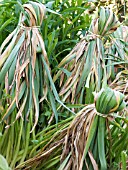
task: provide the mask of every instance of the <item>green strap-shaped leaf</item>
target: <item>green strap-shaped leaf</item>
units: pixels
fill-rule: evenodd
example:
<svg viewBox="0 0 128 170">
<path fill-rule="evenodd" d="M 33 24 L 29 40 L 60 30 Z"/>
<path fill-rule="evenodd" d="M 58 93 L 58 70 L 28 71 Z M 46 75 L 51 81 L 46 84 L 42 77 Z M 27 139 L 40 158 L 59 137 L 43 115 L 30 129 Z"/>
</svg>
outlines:
<svg viewBox="0 0 128 170">
<path fill-rule="evenodd" d="M 25 31 L 20 38 L 16 45 L 13 49 L 6 61 L 0 72 L 0 81 L 1 83 L 4 78 L 6 74 L 12 63 L 17 55 L 18 51 L 20 48 L 25 38 Z"/>
<path fill-rule="evenodd" d="M 41 57 L 41 58 L 47 73 L 51 86 L 55 97 L 58 102 L 59 103 L 65 108 L 72 113 L 75 114 L 74 112 L 67 107 L 60 101 L 59 96 L 58 94 L 55 86 L 51 76 L 50 73 L 50 71 L 47 65 L 43 56 L 42 54 Z"/>
<path fill-rule="evenodd" d="M 92 121 L 92 122 L 89 132 L 86 144 L 83 155 L 82 160 L 80 165 L 80 169 L 82 169 L 84 160 L 85 160 L 86 156 L 88 151 L 93 138 L 97 127 L 98 120 L 98 116 L 96 115 Z"/>
<path fill-rule="evenodd" d="M 71 155 L 71 151 L 69 154 L 60 166 L 58 170 L 63 170 L 69 159 Z"/>
<path fill-rule="evenodd" d="M 86 57 L 86 61 L 84 65 L 84 69 L 81 76 L 79 84 L 78 83 L 77 94 L 78 94 L 81 89 L 81 88 L 83 85 L 83 84 L 87 77 L 91 69 L 92 63 L 92 59 L 94 54 L 95 42 L 96 41 L 91 41 L 89 45 L 88 50 L 87 56 L 84 57 Z"/>
<path fill-rule="evenodd" d="M 107 165 L 105 155 L 105 147 L 104 143 L 105 131 L 105 121 L 106 119 L 102 117 L 99 117 L 98 132 L 98 145 L 99 157 L 101 166 L 101 170 L 107 170 Z"/>
</svg>

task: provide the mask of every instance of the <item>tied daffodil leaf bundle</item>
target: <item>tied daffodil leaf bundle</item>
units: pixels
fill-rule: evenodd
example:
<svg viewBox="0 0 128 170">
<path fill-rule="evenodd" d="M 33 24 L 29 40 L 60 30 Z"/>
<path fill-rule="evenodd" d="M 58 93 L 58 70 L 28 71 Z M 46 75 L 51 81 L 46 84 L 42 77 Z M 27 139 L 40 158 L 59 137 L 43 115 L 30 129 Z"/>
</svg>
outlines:
<svg viewBox="0 0 128 170">
<path fill-rule="evenodd" d="M 6 93 L 10 95 L 13 98 L 9 102 L 9 106 L 7 110 L 2 119 L 3 120 L 7 119 L 16 107 L 18 111 L 15 119 L 22 117 L 28 119 L 31 109 L 35 115 L 35 122 L 33 128 L 33 130 L 36 125 L 38 120 L 39 114 L 39 103 L 40 97 L 39 99 L 40 94 L 46 98 L 48 89 L 47 90 L 47 85 L 48 77 L 45 69 L 44 68 L 43 63 L 41 59 L 37 54 L 37 48 L 40 47 L 42 51 L 42 56 L 47 64 L 48 69 L 49 67 L 49 63 L 45 49 L 44 42 L 40 33 L 39 28 L 41 25 L 45 16 L 45 7 L 43 4 L 34 2 L 29 2 L 29 4 L 25 4 L 21 6 L 22 10 L 19 20 L 18 26 L 16 28 L 5 40 L 1 46 L 0 53 L 1 53 L 0 58 L 0 80 L 2 88 L 6 88 Z M 26 115 L 22 115 L 24 110 Z"/>
<path fill-rule="evenodd" d="M 89 169 L 94 169 L 100 167 L 101 169 L 105 169 L 107 170 L 107 164 L 105 147 L 104 138 L 105 140 L 106 122 L 107 115 L 109 118 L 109 114 L 113 112 L 122 111 L 125 107 L 126 109 L 126 104 L 124 100 L 124 95 L 118 91 L 112 89 L 108 87 L 109 88 L 103 89 L 98 93 L 95 96 L 95 106 L 94 104 L 88 105 L 85 107 L 80 111 L 78 113 L 74 119 L 71 123 L 67 131 L 67 134 L 65 138 L 64 148 L 62 153 L 61 160 L 64 164 L 65 161 L 65 168 L 67 169 L 71 169 L 82 170 L 84 166 L 85 167 L 89 167 Z M 67 161 L 67 157 L 69 157 L 68 159 Z"/>
<path fill-rule="evenodd" d="M 32 158 L 29 159 L 25 162 L 17 166 L 17 169 L 26 167 L 35 168 L 41 167 L 45 169 L 47 167 L 60 169 L 70 169 L 81 170 L 85 167 L 91 169 L 98 169 L 98 168 L 107 170 L 107 156 L 108 152 L 106 151 L 105 140 L 106 131 L 107 131 L 106 125 L 106 121 L 108 121 L 107 117 L 111 116 L 112 108 L 115 113 L 120 109 L 120 111 L 124 109 L 126 105 L 124 101 L 124 95 L 121 93 L 108 87 L 106 90 L 102 90 L 97 94 L 95 96 L 95 104 L 90 104 L 86 106 L 76 114 L 74 118 L 67 119 L 67 123 L 65 119 L 65 128 L 59 124 L 58 125 L 59 130 L 54 134 L 52 135 L 47 144 L 43 146 L 42 150 L 36 155 Z M 104 102 L 101 100 L 100 104 L 102 104 L 102 106 L 106 112 L 102 113 L 99 113 L 98 106 L 96 106 L 97 103 L 102 96 L 104 91 L 105 95 L 104 96 Z M 114 106 L 113 104 L 110 108 L 110 104 L 111 104 L 110 93 L 112 94 Z M 49 163 L 54 159 L 54 165 Z M 109 112 L 105 110 L 108 110 L 109 105 Z M 124 104 L 123 107 L 120 105 Z M 110 101 L 106 104 L 108 100 Z M 51 133 L 54 130 L 52 129 Z M 45 160 L 48 159 L 48 162 Z"/>
<path fill-rule="evenodd" d="M 90 96 L 93 91 L 99 91 L 101 88 L 106 86 L 109 79 L 115 70 L 114 69 L 114 65 L 111 71 L 107 68 L 106 55 L 106 41 L 107 39 L 111 41 L 109 37 L 120 25 L 120 24 L 116 16 L 111 9 L 107 8 L 101 7 L 99 11 L 98 15 L 92 22 L 88 32 L 85 37 L 84 36 L 81 40 L 65 58 L 59 63 L 58 67 L 59 71 L 55 74 L 53 79 L 54 81 L 58 80 L 58 77 L 60 77 L 60 81 L 59 83 L 61 88 L 59 94 L 64 102 L 75 104 L 80 103 L 86 103 L 85 100 L 86 102 L 85 95 L 87 99 L 87 93 L 86 89 L 92 89 L 88 96 Z M 117 53 L 117 57 L 120 58 L 120 55 L 119 57 Z M 113 59 L 112 62 L 113 64 Z"/>
<path fill-rule="evenodd" d="M 101 89 L 101 91 L 95 95 L 95 105 L 97 112 L 101 113 L 102 114 L 107 114 L 113 112 L 115 112 L 123 110 L 126 106 L 126 104 L 124 100 L 124 96 L 121 92 L 114 90 L 110 89 L 112 88 L 107 87 L 106 89 Z"/>
<path fill-rule="evenodd" d="M 33 115 L 34 124 L 32 128 L 32 132 L 37 124 L 39 116 L 39 109 L 40 111 L 39 103 L 41 103 L 45 100 L 50 103 L 51 103 L 51 107 L 55 116 L 56 122 L 58 121 L 58 114 L 56 108 L 56 100 L 62 105 L 66 107 L 69 110 L 60 100 L 54 84 L 51 77 L 50 65 L 49 63 L 47 54 L 45 49 L 45 45 L 42 36 L 40 32 L 40 27 L 42 23 L 45 16 L 46 9 L 44 5 L 40 3 L 28 1 L 30 2 L 21 6 L 22 11 L 20 17 L 18 25 L 14 31 L 7 37 L 1 46 L 0 51 L 0 83 L 1 89 L 6 89 L 6 93 L 12 97 L 8 101 L 9 106 L 6 112 L 2 117 L 2 121 L 6 120 L 16 107 L 17 108 L 16 121 L 20 116 L 27 121 L 31 111 Z M 42 106 L 43 109 L 43 103 Z"/>
<path fill-rule="evenodd" d="M 117 16 L 113 13 L 112 9 L 111 9 L 108 7 L 104 8 L 106 7 L 100 7 L 99 14 L 98 13 L 98 18 L 94 19 L 92 22 L 90 29 L 91 32 L 97 36 L 97 35 L 100 36 L 104 36 L 108 35 L 112 33 L 120 26 L 120 22 L 118 20 Z"/>
</svg>

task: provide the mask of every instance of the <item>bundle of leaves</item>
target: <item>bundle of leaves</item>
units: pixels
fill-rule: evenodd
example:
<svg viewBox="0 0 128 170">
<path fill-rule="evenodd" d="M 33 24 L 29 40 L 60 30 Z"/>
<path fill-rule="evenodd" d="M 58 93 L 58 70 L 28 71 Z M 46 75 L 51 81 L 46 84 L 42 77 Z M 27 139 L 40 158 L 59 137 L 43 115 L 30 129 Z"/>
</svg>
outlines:
<svg viewBox="0 0 128 170">
<path fill-rule="evenodd" d="M 21 6 L 22 11 L 20 16 L 18 25 L 14 31 L 8 36 L 2 44 L 0 50 L 0 97 L 4 99 L 1 101 L 1 105 L 5 108 L 1 115 L 1 119 L 0 130 L 2 134 L 0 145 L 0 150 L 4 157 L 5 155 L 8 162 L 11 163 L 11 167 L 14 167 L 17 161 L 23 162 L 26 157 L 30 140 L 35 140 L 35 126 L 37 125 L 40 111 L 44 107 L 43 103 L 47 103 L 51 105 L 52 111 L 55 116 L 56 122 L 58 121 L 58 114 L 56 109 L 57 105 L 55 100 L 56 100 L 63 105 L 63 104 L 59 99 L 59 97 L 51 77 L 51 72 L 47 55 L 45 48 L 44 42 L 42 36 L 40 32 L 40 27 L 42 23 L 45 16 L 45 11 L 46 9 L 44 5 L 40 3 L 30 1 L 28 4 Z M 23 155 L 18 157 L 18 152 L 23 149 Z M 18 117 L 21 120 L 17 121 Z M 6 95 L 5 100 L 4 95 Z M 42 102 L 45 100 L 47 102 Z M 9 139 L 9 144 L 7 144 Z M 14 150 L 14 153 L 11 151 Z M 38 50 L 40 51 L 38 54 Z M 5 131 L 5 127 L 7 128 Z M 13 139 L 16 138 L 16 140 Z"/>
<path fill-rule="evenodd" d="M 24 118 L 27 120 L 31 110 L 35 115 L 35 122 L 33 126 L 32 131 L 34 129 L 38 121 L 39 113 L 39 104 L 48 98 L 51 103 L 56 120 L 57 123 L 58 117 L 55 104 L 55 99 L 63 105 L 62 101 L 59 101 L 59 97 L 51 77 L 49 63 L 43 39 L 39 30 L 43 20 L 45 16 L 45 6 L 40 3 L 32 2 L 30 0 L 29 4 L 24 4 L 20 17 L 18 25 L 14 31 L 7 37 L 1 46 L 0 53 L 1 54 L 0 59 L 0 82 L 1 90 L 5 88 L 7 93 L 12 97 L 8 102 L 9 103 L 9 107 L 6 112 L 3 116 L 2 121 L 8 118 L 15 108 L 17 108 L 18 112 L 16 115 L 16 120 L 20 117 Z M 41 52 L 38 55 L 38 50 Z M 25 115 L 21 114 L 25 113 Z"/>
<path fill-rule="evenodd" d="M 113 12 L 108 8 L 101 7 L 97 17 L 92 22 L 89 30 L 87 34 L 60 63 L 58 66 L 59 70 L 52 80 L 56 81 L 60 76 L 60 82 L 59 82 L 61 89 L 59 94 L 64 102 L 68 102 L 73 104 L 76 103 L 92 103 L 94 100 L 92 94 L 93 91 L 99 91 L 103 87 L 107 86 L 108 81 L 111 82 L 115 77 L 115 76 L 119 70 L 114 68 L 117 68 L 116 64 L 120 64 L 121 62 L 123 68 L 127 67 L 127 43 L 125 40 L 128 35 L 126 31 L 122 31 L 125 29 L 123 27 L 119 27 L 120 23 L 119 23 L 117 18 Z M 114 31 L 117 29 L 116 33 Z"/>
<path fill-rule="evenodd" d="M 22 117 L 22 113 L 25 109 L 26 114 L 25 117 L 28 118 L 29 116 L 30 110 L 33 109 L 35 113 L 35 123 L 33 129 L 37 123 L 39 114 L 39 94 L 42 87 L 46 88 L 47 75 L 45 69 L 44 71 L 42 61 L 37 55 L 37 49 L 39 45 L 42 50 L 42 55 L 49 68 L 49 64 L 43 40 L 40 34 L 39 29 L 45 15 L 45 7 L 41 4 L 33 2 L 30 2 L 30 4 L 25 4 L 23 11 L 20 16 L 19 23 L 17 27 L 5 40 L 1 46 L 0 53 L 1 53 L 0 60 L 0 66 L 1 70 L 0 73 L 0 77 L 1 87 L 6 89 L 6 93 L 14 97 L 9 101 L 9 105 L 10 105 L 2 119 L 5 120 L 13 111 L 17 107 L 19 111 L 16 116 L 16 120 L 17 118 Z M 41 97 L 42 95 L 45 99 L 47 95 L 47 89 L 42 91 Z M 42 71 L 45 78 L 43 80 Z M 34 103 L 33 108 L 32 107 L 32 103 Z M 41 77 L 41 79 L 38 78 Z"/>
<path fill-rule="evenodd" d="M 128 139 L 127 130 L 127 119 L 123 116 L 127 114 L 126 102 L 124 100 L 124 95 L 120 92 L 109 88 L 102 90 L 95 96 L 95 104 L 91 104 L 86 106 L 81 110 L 77 114 L 74 118 L 69 118 L 62 123 L 58 124 L 58 128 L 56 133 L 52 132 L 56 130 L 52 126 L 46 134 L 54 133 L 50 137 L 42 142 L 42 149 L 39 149 L 39 153 L 34 157 L 19 165 L 16 169 L 24 168 L 41 169 L 41 168 L 46 169 L 52 168 L 53 169 L 82 169 L 106 169 L 109 167 L 114 168 L 112 160 L 116 159 L 115 151 L 120 148 L 120 152 L 117 159 L 115 161 L 117 164 L 116 168 L 120 166 L 118 161 L 121 161 L 122 150 L 123 152 L 127 147 L 127 137 Z M 119 122 L 118 118 L 124 123 L 120 127 L 116 126 L 118 133 L 117 133 L 109 138 L 112 133 L 114 126 L 118 122 L 119 125 Z M 117 141 L 115 139 L 119 137 L 119 142 L 124 138 L 126 143 L 120 143 L 120 147 L 117 145 Z M 127 97 L 128 87 L 121 87 Z M 124 153 L 122 161 L 126 164 L 127 154 Z M 43 132 L 38 135 L 45 135 L 45 131 L 41 131 Z M 102 113 L 97 112 L 102 109 L 100 108 L 104 108 Z M 120 109 L 119 108 L 122 103 L 125 105 Z M 109 149 L 112 151 L 111 156 L 109 155 L 110 153 Z M 120 132 L 120 129 L 123 129 L 123 131 Z M 115 141 L 111 143 L 114 139 Z"/>
<path fill-rule="evenodd" d="M 127 22 L 128 16 L 127 17 L 128 8 L 127 10 L 128 4 L 128 2 L 124 0 L 89 0 L 90 6 L 91 4 L 91 9 L 90 9 L 87 11 L 93 15 L 94 12 L 97 7 L 102 6 L 109 6 L 114 12 L 115 13 L 116 13 L 120 21 L 125 23 L 127 26 Z"/>
</svg>

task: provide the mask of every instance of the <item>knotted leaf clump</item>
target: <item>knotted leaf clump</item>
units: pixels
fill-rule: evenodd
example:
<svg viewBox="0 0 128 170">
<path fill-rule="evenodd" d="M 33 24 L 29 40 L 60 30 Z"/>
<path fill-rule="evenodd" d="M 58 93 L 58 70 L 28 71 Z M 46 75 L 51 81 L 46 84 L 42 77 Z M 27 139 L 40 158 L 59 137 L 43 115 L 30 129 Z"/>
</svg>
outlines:
<svg viewBox="0 0 128 170">
<path fill-rule="evenodd" d="M 106 114 L 113 112 L 115 112 L 123 110 L 126 106 L 126 104 L 124 100 L 124 96 L 121 92 L 114 90 L 110 89 L 112 88 L 107 87 L 106 89 L 101 89 L 101 91 L 95 95 L 95 105 L 96 109 L 99 113 Z"/>
<path fill-rule="evenodd" d="M 90 31 L 97 36 L 97 35 L 102 36 L 104 36 L 112 33 L 119 27 L 120 23 L 118 20 L 117 16 L 116 16 L 110 8 L 106 7 L 107 8 L 101 7 L 100 8 L 99 17 L 93 20 L 90 28 Z"/>
<path fill-rule="evenodd" d="M 48 92 L 53 95 L 50 88 L 48 74 L 50 78 L 50 70 L 49 63 L 46 51 L 44 42 L 42 36 L 40 32 L 40 27 L 42 23 L 45 16 L 46 9 L 44 5 L 40 3 L 32 2 L 31 1 L 27 4 L 21 5 L 22 11 L 19 20 L 18 26 L 16 28 L 5 40 L 2 45 L 0 49 L 0 85 L 2 89 L 6 88 L 6 93 L 10 95 L 11 99 L 8 102 L 9 106 L 6 112 L 3 116 L 2 120 L 7 119 L 10 114 L 11 114 L 16 107 L 18 111 L 17 110 L 16 119 L 22 117 L 27 120 L 29 116 L 30 112 L 32 112 L 35 122 L 33 126 L 33 130 L 36 125 L 38 121 L 39 113 L 39 105 L 40 99 L 42 103 L 42 101 L 47 98 Z M 38 49 L 40 49 L 40 54 L 37 53 Z M 57 120 L 57 115 L 56 118 Z"/>
<path fill-rule="evenodd" d="M 62 60 L 58 66 L 59 70 L 54 77 L 54 81 L 56 81 L 60 75 L 60 81 L 59 83 L 61 88 L 59 94 L 62 98 L 63 101 L 73 103 L 71 104 L 78 103 L 93 103 L 93 100 L 89 101 L 88 99 L 92 94 L 93 91 L 99 91 L 101 88 L 106 86 L 109 80 L 111 81 L 115 75 L 116 71 L 114 63 L 115 63 L 116 59 L 123 60 L 127 58 L 125 53 L 121 54 L 117 48 L 118 43 L 113 36 L 114 31 L 118 28 L 120 24 L 116 16 L 111 9 L 107 8 L 101 7 L 99 11 L 98 15 L 92 22 L 88 32 L 66 57 Z M 121 49 L 119 50 L 123 50 L 124 46 L 120 45 Z M 114 55 L 118 58 L 113 59 Z M 111 57 L 112 59 L 107 59 Z M 108 46 L 109 43 L 109 48 Z"/>
<path fill-rule="evenodd" d="M 54 128 L 46 133 L 51 133 L 53 134 L 47 138 L 46 144 L 42 142 L 42 148 L 38 153 L 38 154 L 19 165 L 16 169 L 25 168 L 29 167 L 34 169 L 40 167 L 45 168 L 49 167 L 50 168 L 56 168 L 60 170 L 62 169 L 64 170 L 68 169 L 77 170 L 81 170 L 86 167 L 86 168 L 97 169 L 95 170 L 102 169 L 108 169 L 107 165 L 108 153 L 106 150 L 105 139 L 106 132 L 108 136 L 106 123 L 109 119 L 113 117 L 113 123 L 116 116 L 111 114 L 113 108 L 113 112 L 117 112 L 117 110 L 124 110 L 126 107 L 126 105 L 121 108 L 122 103 L 125 103 L 123 99 L 124 95 L 118 91 L 114 90 L 108 87 L 105 92 L 106 92 L 104 98 L 104 103 L 102 100 L 102 108 L 104 105 L 107 107 L 106 108 L 112 104 L 111 101 L 105 105 L 108 98 L 110 96 L 110 92 L 113 96 L 113 101 L 116 104 L 112 107 L 109 107 L 109 114 L 105 113 L 106 115 L 102 114 L 97 111 L 96 106 L 97 102 L 100 102 L 98 97 L 102 95 L 103 89 L 96 95 L 96 104 L 90 104 L 84 107 L 73 117 L 69 118 L 63 122 L 58 124 L 58 129 Z M 54 164 L 50 164 L 51 160 L 55 160 Z M 121 88 L 124 92 L 125 87 Z M 37 149 L 36 145 L 33 151 Z M 57 133 L 53 133 L 54 129 Z M 41 134 L 44 134 L 43 130 Z"/>
<path fill-rule="evenodd" d="M 106 123 L 107 117 L 112 116 L 114 119 L 114 116 L 110 115 L 109 115 L 110 113 L 114 112 L 121 111 L 125 108 L 126 108 L 126 104 L 123 99 L 124 99 L 124 95 L 120 92 L 112 89 L 108 87 L 109 88 L 103 89 L 98 93 L 95 96 L 95 105 L 93 104 L 89 105 L 85 107 L 79 112 L 71 123 L 67 131 L 65 138 L 64 148 L 62 153 L 61 160 L 65 166 L 64 165 L 64 169 L 82 170 L 84 166 L 85 167 L 92 167 L 92 169 L 98 169 L 98 165 L 103 169 L 107 169 L 107 165 L 105 147 L 104 142 L 106 127 Z M 95 152 L 97 148 L 99 154 Z M 100 163 L 97 163 L 98 159 L 100 160 Z M 97 145 L 94 141 L 94 140 L 98 142 Z M 105 116 L 102 114 L 108 114 Z"/>
</svg>

